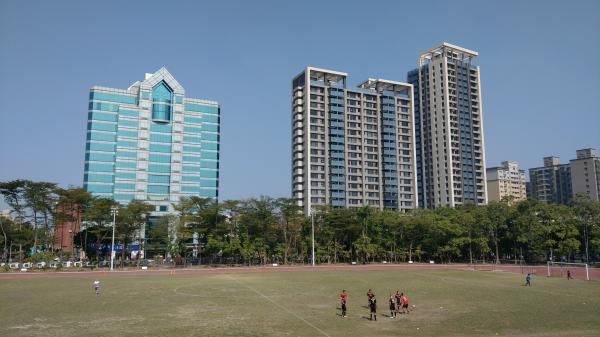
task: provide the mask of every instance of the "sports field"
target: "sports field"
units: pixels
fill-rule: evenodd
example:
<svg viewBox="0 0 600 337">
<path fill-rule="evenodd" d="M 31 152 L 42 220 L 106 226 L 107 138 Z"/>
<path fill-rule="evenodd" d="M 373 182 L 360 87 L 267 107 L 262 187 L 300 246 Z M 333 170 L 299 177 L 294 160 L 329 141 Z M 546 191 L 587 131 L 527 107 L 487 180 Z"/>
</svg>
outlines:
<svg viewBox="0 0 600 337">
<path fill-rule="evenodd" d="M 5 336 L 403 336 L 600 336 L 600 282 L 533 276 L 533 287 L 525 287 L 523 275 L 515 273 L 423 268 L 399 268 L 391 267 L 378 270 L 343 268 L 338 269 L 282 268 L 275 272 L 249 272 L 243 269 L 232 271 L 168 272 L 139 274 L 115 273 L 44 275 L 0 275 L 0 335 Z M 397 289 L 404 291 L 416 307 L 407 315 L 400 315 L 394 319 L 388 317 L 387 297 Z M 369 287 L 376 291 L 378 302 L 378 322 L 369 321 L 366 294 Z M 349 292 L 348 317 L 339 316 L 338 295 L 343 287 Z M 97 278 L 101 283 L 101 296 L 94 295 L 93 282 Z"/>
</svg>

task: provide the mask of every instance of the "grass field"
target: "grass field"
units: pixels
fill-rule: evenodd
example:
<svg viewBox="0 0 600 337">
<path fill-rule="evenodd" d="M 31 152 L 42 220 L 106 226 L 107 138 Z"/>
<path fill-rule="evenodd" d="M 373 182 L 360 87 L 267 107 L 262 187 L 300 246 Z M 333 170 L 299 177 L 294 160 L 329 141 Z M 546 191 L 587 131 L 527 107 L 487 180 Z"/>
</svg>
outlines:
<svg viewBox="0 0 600 337">
<path fill-rule="evenodd" d="M 19 279 L 0 279 L 0 335 L 7 336 L 395 336 L 600 336 L 600 282 L 539 277 L 534 277 L 532 287 L 523 286 L 523 275 L 500 272 L 478 272 L 462 270 L 423 270 L 415 269 L 307 271 L 252 273 L 212 273 L 125 275 L 100 275 L 44 276 Z M 397 289 L 404 291 L 416 308 L 408 315 L 400 315 L 395 319 L 387 318 L 387 296 Z M 378 294 L 378 322 L 369 321 L 365 294 L 370 287 Z M 338 295 L 343 287 L 349 292 L 348 318 L 339 317 Z M 94 295 L 92 283 L 96 277 L 101 281 L 101 296 Z"/>
</svg>

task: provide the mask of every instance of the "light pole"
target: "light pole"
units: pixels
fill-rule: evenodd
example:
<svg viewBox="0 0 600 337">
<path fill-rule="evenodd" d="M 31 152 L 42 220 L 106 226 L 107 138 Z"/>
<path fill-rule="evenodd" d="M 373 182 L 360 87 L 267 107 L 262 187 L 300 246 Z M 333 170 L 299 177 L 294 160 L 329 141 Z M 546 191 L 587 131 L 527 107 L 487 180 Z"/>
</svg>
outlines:
<svg viewBox="0 0 600 337">
<path fill-rule="evenodd" d="M 111 214 L 113 215 L 112 238 L 111 251 L 110 270 L 113 271 L 114 265 L 114 258 L 115 252 L 114 250 L 115 236 L 116 216 L 118 212 L 118 208 L 116 207 L 111 207 Z"/>
<path fill-rule="evenodd" d="M 314 211 L 311 207 L 311 218 L 312 236 L 312 265 L 314 268 L 315 264 L 315 245 L 314 226 Z"/>
</svg>

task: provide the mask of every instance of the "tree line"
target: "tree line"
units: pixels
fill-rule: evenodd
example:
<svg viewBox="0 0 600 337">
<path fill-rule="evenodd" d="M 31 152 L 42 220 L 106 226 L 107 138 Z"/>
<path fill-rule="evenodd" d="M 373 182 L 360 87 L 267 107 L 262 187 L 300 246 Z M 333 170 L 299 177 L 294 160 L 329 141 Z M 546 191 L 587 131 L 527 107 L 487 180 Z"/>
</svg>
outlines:
<svg viewBox="0 0 600 337">
<path fill-rule="evenodd" d="M 509 199 L 480 206 L 469 204 L 454 208 L 418 209 L 405 213 L 366 207 L 349 209 L 324 207 L 317 207 L 311 216 L 305 216 L 293 199 L 265 197 L 217 202 L 208 198 L 188 197 L 173 205 L 175 212 L 167 216 L 151 217 L 153 206 L 137 199 L 123 206 L 110 199 L 94 197 L 80 188 L 61 188 L 52 183 L 18 180 L 0 183 L 0 192 L 11 209 L 12 216 L 0 218 L 2 260 L 7 262 L 9 254 L 21 261 L 47 255 L 70 257 L 77 251 L 84 251 L 87 258 L 92 261 L 107 259 L 110 253 L 113 217 L 110 209 L 117 207 L 116 224 L 116 241 L 120 246 L 120 262 L 132 259 L 131 250 L 144 250 L 147 257 L 193 258 L 195 249 L 201 263 L 224 264 L 308 263 L 311 259 L 312 227 L 314 223 L 316 262 L 321 263 L 334 263 L 387 261 L 391 263 L 434 260 L 439 263 L 487 261 L 492 262 L 503 261 L 537 263 L 548 261 L 596 261 L 600 259 L 600 203 L 582 195 L 577 195 L 569 205 L 545 204 L 530 200 L 515 202 Z M 74 221 L 75 214 L 81 214 L 82 231 L 73 235 L 75 247 L 70 253 L 53 248 L 53 233 L 59 221 Z"/>
</svg>

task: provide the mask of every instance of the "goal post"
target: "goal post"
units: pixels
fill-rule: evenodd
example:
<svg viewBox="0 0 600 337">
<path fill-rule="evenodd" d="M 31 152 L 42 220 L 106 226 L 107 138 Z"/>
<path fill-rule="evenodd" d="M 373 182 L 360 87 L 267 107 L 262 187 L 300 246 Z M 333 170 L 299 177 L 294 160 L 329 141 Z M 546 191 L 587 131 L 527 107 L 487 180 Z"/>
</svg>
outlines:
<svg viewBox="0 0 600 337">
<path fill-rule="evenodd" d="M 471 264 L 472 269 L 475 271 L 495 271 L 496 269 L 496 264 L 494 260 L 473 260 Z"/>
<path fill-rule="evenodd" d="M 572 276 L 584 277 L 589 281 L 589 267 L 587 263 L 577 263 L 559 262 L 547 261 L 547 277 L 555 276 L 566 277 L 567 272 L 570 271 Z"/>
</svg>

